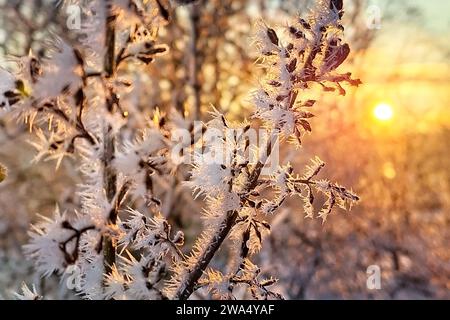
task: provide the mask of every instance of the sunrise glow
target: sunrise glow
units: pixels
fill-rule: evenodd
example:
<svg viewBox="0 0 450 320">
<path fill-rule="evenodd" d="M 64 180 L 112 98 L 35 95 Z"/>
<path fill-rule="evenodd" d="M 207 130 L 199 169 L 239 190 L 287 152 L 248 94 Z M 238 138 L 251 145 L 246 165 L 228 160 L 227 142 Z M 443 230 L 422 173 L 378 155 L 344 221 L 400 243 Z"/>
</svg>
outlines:
<svg viewBox="0 0 450 320">
<path fill-rule="evenodd" d="M 393 117 L 393 111 L 392 107 L 388 104 L 384 103 L 377 104 L 373 111 L 373 114 L 376 119 L 380 121 L 388 121 L 392 119 Z"/>
</svg>

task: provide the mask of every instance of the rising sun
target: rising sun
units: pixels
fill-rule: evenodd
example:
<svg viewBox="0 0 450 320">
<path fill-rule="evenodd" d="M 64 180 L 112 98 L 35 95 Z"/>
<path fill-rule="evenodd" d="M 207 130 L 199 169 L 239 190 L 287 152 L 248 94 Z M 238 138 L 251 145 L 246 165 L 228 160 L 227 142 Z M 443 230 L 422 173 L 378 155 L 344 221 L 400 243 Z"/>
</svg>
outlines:
<svg viewBox="0 0 450 320">
<path fill-rule="evenodd" d="M 393 110 L 391 106 L 389 104 L 385 103 L 378 103 L 380 104 L 376 105 L 373 111 L 373 114 L 376 119 L 380 121 L 388 121 L 392 119 L 393 115 Z"/>
</svg>

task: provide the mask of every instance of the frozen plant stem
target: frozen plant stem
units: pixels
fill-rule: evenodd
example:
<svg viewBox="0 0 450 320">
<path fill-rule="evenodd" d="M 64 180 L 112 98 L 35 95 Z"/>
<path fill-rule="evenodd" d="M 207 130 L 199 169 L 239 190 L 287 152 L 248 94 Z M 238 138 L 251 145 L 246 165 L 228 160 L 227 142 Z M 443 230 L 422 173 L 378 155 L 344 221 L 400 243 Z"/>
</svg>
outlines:
<svg viewBox="0 0 450 320">
<path fill-rule="evenodd" d="M 117 190 L 117 175 L 112 162 L 115 156 L 115 136 L 110 125 L 104 133 L 104 180 L 103 178 L 104 187 L 108 201 L 111 203 L 113 200 Z M 106 31 L 105 44 L 107 49 L 105 54 L 104 63 L 104 70 L 107 78 L 113 77 L 115 73 L 115 28 L 116 16 L 112 14 L 109 14 L 106 20 Z M 105 273 L 109 274 L 115 262 L 116 250 L 116 243 L 111 237 L 107 236 L 104 239 L 103 247 L 104 257 L 104 265 Z M 112 209 L 108 222 L 114 225 L 117 223 L 117 213 Z M 113 106 L 107 105 L 109 111 L 114 113 Z M 106 104 L 112 104 L 112 99 L 107 99 Z"/>
<path fill-rule="evenodd" d="M 220 247 L 232 228 L 238 216 L 238 210 L 234 210 L 232 211 L 228 211 L 225 218 L 220 224 L 219 228 L 216 233 L 211 240 L 207 247 L 200 256 L 194 269 L 187 276 L 184 285 L 183 283 L 176 295 L 176 299 L 183 300 L 187 300 L 193 292 L 198 280 L 199 280 L 203 273 L 203 272 L 209 264 L 216 252 Z"/>
<path fill-rule="evenodd" d="M 215 254 L 220 247 L 234 225 L 239 214 L 239 210 L 232 210 L 227 212 L 223 221 L 219 225 L 218 229 L 210 241 L 206 248 L 199 257 L 195 265 L 194 269 L 189 272 L 185 280 L 181 285 L 175 296 L 176 299 L 183 300 L 187 300 L 194 291 L 198 281 L 203 274 L 204 271 L 208 266 Z M 247 186 L 247 192 L 253 190 L 256 186 L 261 173 L 272 151 L 273 143 L 272 139 L 268 139 L 266 146 L 266 154 L 259 160 L 250 176 Z"/>
<path fill-rule="evenodd" d="M 105 45 L 107 49 L 105 54 L 104 67 L 107 77 L 111 77 L 114 75 L 115 71 L 115 29 L 116 17 L 111 11 L 106 20 L 106 30 Z"/>
</svg>

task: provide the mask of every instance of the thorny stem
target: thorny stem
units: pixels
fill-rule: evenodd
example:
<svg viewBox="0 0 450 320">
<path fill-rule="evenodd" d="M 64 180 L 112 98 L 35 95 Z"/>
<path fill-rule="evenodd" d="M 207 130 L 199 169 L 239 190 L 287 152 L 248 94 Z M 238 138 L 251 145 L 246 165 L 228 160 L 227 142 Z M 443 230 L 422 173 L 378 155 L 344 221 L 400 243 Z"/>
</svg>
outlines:
<svg viewBox="0 0 450 320">
<path fill-rule="evenodd" d="M 214 256 L 217 251 L 220 247 L 234 225 L 239 214 L 239 210 L 233 210 L 227 212 L 223 221 L 219 225 L 218 229 L 203 252 L 201 253 L 193 270 L 189 270 L 184 282 L 183 282 L 175 295 L 175 299 L 187 300 L 194 291 L 198 281 Z M 258 180 L 265 165 L 273 149 L 273 137 L 268 139 L 266 146 L 266 154 L 259 160 L 250 176 L 247 186 L 247 191 L 251 191 L 257 186 Z"/>
</svg>

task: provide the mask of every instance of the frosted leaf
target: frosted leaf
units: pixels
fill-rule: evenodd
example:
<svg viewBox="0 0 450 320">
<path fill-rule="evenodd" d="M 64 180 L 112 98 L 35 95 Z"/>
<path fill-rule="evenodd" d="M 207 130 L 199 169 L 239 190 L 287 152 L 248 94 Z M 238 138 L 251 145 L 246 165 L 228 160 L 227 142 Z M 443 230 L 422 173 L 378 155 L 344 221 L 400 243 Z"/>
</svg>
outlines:
<svg viewBox="0 0 450 320">
<path fill-rule="evenodd" d="M 279 49 L 278 45 L 279 43 L 276 34 L 273 29 L 269 28 L 263 21 L 259 21 L 257 25 L 256 42 L 257 46 L 260 51 L 262 55 L 270 55 L 274 51 Z"/>
<path fill-rule="evenodd" d="M 289 180 L 293 171 L 293 169 L 289 162 L 287 165 L 278 168 L 278 169 L 275 173 L 271 175 L 271 185 L 282 193 L 286 191 L 287 191 Z"/>
<path fill-rule="evenodd" d="M 325 179 L 321 179 L 321 180 L 316 181 L 315 186 L 317 189 L 324 193 L 328 193 L 330 190 L 331 186 L 329 181 Z"/>
<path fill-rule="evenodd" d="M 305 214 L 305 218 L 308 218 L 313 219 L 314 215 L 314 210 L 311 199 L 311 192 L 308 188 L 308 191 L 307 196 L 302 196 L 301 198 L 303 202 L 303 207 Z"/>
<path fill-rule="evenodd" d="M 41 129 L 37 129 L 36 134 L 38 140 L 28 141 L 38 152 L 34 158 L 33 157 L 33 162 L 37 162 L 44 158 L 45 161 L 56 160 L 56 169 L 58 169 L 61 164 L 62 160 L 67 156 L 72 156 L 72 154 L 67 152 L 67 145 L 68 143 L 65 139 L 65 132 L 60 131 L 56 132 L 52 131 L 48 137 L 44 133 Z"/>
<path fill-rule="evenodd" d="M 304 179 L 308 180 L 317 175 L 320 171 L 325 165 L 325 164 L 320 158 L 316 156 L 315 158 L 311 160 L 311 165 L 306 166 L 306 168 L 305 172 L 302 177 Z"/>
<path fill-rule="evenodd" d="M 109 299 L 113 298 L 116 300 L 126 300 L 127 298 L 125 291 L 125 287 L 128 281 L 125 278 L 118 270 L 116 265 L 113 265 L 110 273 L 106 275 L 105 299 Z"/>
<path fill-rule="evenodd" d="M 223 196 L 222 194 L 223 199 L 221 199 L 221 205 L 222 209 L 226 212 L 227 211 L 237 210 L 241 207 L 240 203 L 241 199 L 240 199 L 239 195 L 234 192 L 224 192 Z"/>
<path fill-rule="evenodd" d="M 22 293 L 14 293 L 14 296 L 19 300 L 40 300 L 43 298 L 39 295 L 38 295 L 34 284 L 33 284 L 31 289 L 27 286 L 25 282 L 23 282 L 20 289 Z"/>
<path fill-rule="evenodd" d="M 80 264 L 76 264 L 80 267 L 80 274 L 82 275 L 81 284 L 81 293 L 83 293 L 87 299 L 96 300 L 104 299 L 104 287 L 103 283 L 104 279 L 104 259 L 103 254 L 93 254 L 80 259 Z"/>
<path fill-rule="evenodd" d="M 32 229 L 29 233 L 31 239 L 29 243 L 24 246 L 24 250 L 26 255 L 34 260 L 39 273 L 46 277 L 50 276 L 54 272 L 63 271 L 65 267 L 66 263 L 64 255 L 59 246 L 59 243 L 69 238 L 72 234 L 71 230 L 63 229 L 62 224 L 66 219 L 65 213 L 61 215 L 59 209 L 57 208 L 54 213 L 53 219 L 41 216 L 42 221 L 32 226 Z"/>
<path fill-rule="evenodd" d="M 229 187 L 228 182 L 231 175 L 231 169 L 222 164 L 216 163 L 207 163 L 205 161 L 194 165 L 194 167 L 191 171 L 191 180 L 185 184 L 192 188 L 197 197 L 200 195 L 216 196 L 228 190 Z"/>
<path fill-rule="evenodd" d="M 128 284 L 127 294 L 128 294 L 135 299 L 144 299 L 151 300 L 161 298 L 159 289 L 153 286 L 158 282 L 159 282 L 165 270 L 165 263 L 156 256 L 152 255 L 145 256 L 141 256 L 139 260 L 135 258 L 130 254 L 127 254 L 129 258 L 121 257 L 121 263 L 120 268 L 127 276 L 131 280 Z"/>
<path fill-rule="evenodd" d="M 219 299 L 223 300 L 233 298 L 229 289 L 230 285 L 229 278 L 223 275 L 220 271 L 209 268 L 205 271 L 205 276 L 203 280 L 201 280 L 200 284 L 207 284 L 208 291 L 210 291 L 215 299 Z"/>
<path fill-rule="evenodd" d="M 44 61 L 42 68 L 42 74 L 38 79 L 37 83 L 33 87 L 33 97 L 39 100 L 47 100 L 65 93 L 73 93 L 81 84 L 81 68 L 75 54 L 75 49 L 65 42 L 61 40 L 55 40 L 53 51 L 49 60 Z"/>
<path fill-rule="evenodd" d="M 241 208 L 241 200 L 238 194 L 231 192 L 226 191 L 216 197 L 207 197 L 207 208 L 204 210 L 203 215 L 204 221 L 206 225 L 212 227 L 216 227 L 221 222 L 223 218 L 229 211 L 238 210 Z"/>
<path fill-rule="evenodd" d="M 164 145 L 164 141 L 162 135 L 158 130 L 149 128 L 145 130 L 133 141 L 124 141 L 122 149 L 118 153 L 115 161 L 114 162 L 119 170 L 126 175 L 132 176 L 138 172 L 138 171 L 143 169 L 141 162 L 143 161 L 147 161 L 149 156 L 161 149 Z"/>
</svg>

